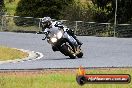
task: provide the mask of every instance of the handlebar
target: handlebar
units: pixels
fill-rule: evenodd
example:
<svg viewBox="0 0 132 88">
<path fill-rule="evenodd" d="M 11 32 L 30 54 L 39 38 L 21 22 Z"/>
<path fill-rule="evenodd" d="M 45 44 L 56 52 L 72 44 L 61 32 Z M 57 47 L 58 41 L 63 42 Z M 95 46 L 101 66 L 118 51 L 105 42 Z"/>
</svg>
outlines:
<svg viewBox="0 0 132 88">
<path fill-rule="evenodd" d="M 51 32 L 44 32 L 42 33 L 46 35 L 45 38 L 41 39 L 44 40 L 49 36 L 47 35 Z"/>
</svg>

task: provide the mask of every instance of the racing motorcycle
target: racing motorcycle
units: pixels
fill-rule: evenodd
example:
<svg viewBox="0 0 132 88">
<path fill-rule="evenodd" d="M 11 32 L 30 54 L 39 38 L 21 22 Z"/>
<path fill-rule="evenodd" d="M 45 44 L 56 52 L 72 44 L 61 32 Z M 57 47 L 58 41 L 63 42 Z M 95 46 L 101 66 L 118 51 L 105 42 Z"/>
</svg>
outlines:
<svg viewBox="0 0 132 88">
<path fill-rule="evenodd" d="M 52 48 L 54 52 L 57 51 L 59 51 L 66 56 L 68 56 L 72 59 L 74 59 L 77 58 L 75 57 L 82 58 L 83 54 L 83 52 L 81 50 L 81 45 L 77 45 L 77 47 L 74 45 L 67 39 L 62 36 L 64 36 L 64 32 L 66 32 L 62 29 L 59 30 L 54 33 L 49 32 L 43 33 L 46 35 L 44 39 L 41 40 L 43 40 L 47 39 L 47 41 L 50 45 L 51 43 Z M 72 36 L 69 37 L 74 38 Z"/>
</svg>

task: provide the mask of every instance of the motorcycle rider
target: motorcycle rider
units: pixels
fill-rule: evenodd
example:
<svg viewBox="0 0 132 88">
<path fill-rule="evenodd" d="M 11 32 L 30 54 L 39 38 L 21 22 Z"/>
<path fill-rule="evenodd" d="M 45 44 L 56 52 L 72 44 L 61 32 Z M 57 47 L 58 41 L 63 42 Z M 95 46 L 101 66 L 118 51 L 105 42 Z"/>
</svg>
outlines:
<svg viewBox="0 0 132 88">
<path fill-rule="evenodd" d="M 49 17 L 45 17 L 41 19 L 41 22 L 42 30 L 45 34 L 46 33 L 50 30 L 58 30 L 58 28 L 63 29 L 64 29 L 64 25 L 60 22 L 57 21 L 53 22 L 52 23 L 52 19 Z M 68 28 L 67 28 L 63 31 L 65 31 L 75 39 L 78 44 L 78 45 L 82 45 L 82 42 L 79 41 L 75 35 L 73 30 L 72 30 Z"/>
</svg>

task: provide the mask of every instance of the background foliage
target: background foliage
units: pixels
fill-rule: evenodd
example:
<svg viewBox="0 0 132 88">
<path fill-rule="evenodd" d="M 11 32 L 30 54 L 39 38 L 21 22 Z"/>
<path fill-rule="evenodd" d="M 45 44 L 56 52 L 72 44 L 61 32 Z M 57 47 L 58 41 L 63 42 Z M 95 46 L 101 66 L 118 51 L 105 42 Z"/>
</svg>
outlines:
<svg viewBox="0 0 132 88">
<path fill-rule="evenodd" d="M 1 16 L 4 12 L 4 6 L 5 8 L 4 4 L 4 0 L 0 0 L 0 14 Z"/>
<path fill-rule="evenodd" d="M 84 33 L 86 34 L 92 31 L 94 34 L 97 33 L 105 35 L 109 34 L 107 35 L 113 36 L 113 27 L 115 12 L 115 1 L 117 0 L 8 0 L 4 0 L 4 2 L 3 7 L 5 3 L 6 13 L 4 14 L 11 15 L 16 15 L 21 16 L 13 19 L 8 17 L 8 20 L 6 17 L 5 21 L 5 25 L 6 29 L 8 24 L 9 29 L 17 30 L 16 27 L 16 25 L 20 27 L 23 26 L 26 31 L 27 29 L 27 27 L 35 27 L 36 23 L 37 23 L 38 26 L 39 19 L 38 20 L 33 18 L 29 19 L 23 17 L 27 16 L 30 17 L 40 18 L 45 16 L 49 16 L 54 19 L 60 20 L 64 19 L 65 20 L 69 20 L 69 25 L 73 23 L 70 22 L 77 21 L 83 21 L 82 23 L 78 23 L 78 28 L 81 27 L 79 33 Z M 117 13 L 117 17 L 116 34 L 120 36 L 124 36 L 124 35 L 128 37 L 132 36 L 132 26 L 130 25 L 119 25 L 122 24 L 131 24 L 132 22 L 132 1 L 130 0 L 118 0 L 116 1 L 118 1 Z M 98 25 L 96 24 L 88 24 L 86 23 L 91 21 L 93 21 L 99 24 Z M 111 23 L 110 28 L 108 24 L 100 24 L 98 23 L 107 23 Z M 75 27 L 75 23 L 71 26 Z M 14 28 L 14 29 L 12 28 L 13 26 Z M 23 30 L 23 28 L 22 29 L 19 30 Z M 99 31 L 100 29 L 100 33 Z"/>
<path fill-rule="evenodd" d="M 101 11 L 104 11 L 100 13 L 102 14 L 98 13 L 96 14 L 97 18 L 95 18 L 99 21 L 103 20 L 103 19 L 99 17 L 103 17 L 106 23 L 107 22 L 113 22 L 114 21 L 114 17 L 115 9 L 116 5 L 115 7 L 116 3 L 115 4 L 116 0 L 92 0 L 92 1 L 94 4 L 95 7 L 96 5 L 98 9 L 101 9 Z M 132 0 L 117 0 L 118 4 L 117 2 L 117 22 L 120 23 L 130 23 L 132 20 Z"/>
<path fill-rule="evenodd" d="M 71 4 L 73 0 L 20 0 L 19 4 L 18 2 L 18 8 L 17 6 L 15 15 L 22 16 L 26 16 L 37 17 L 41 18 L 39 17 L 49 16 L 53 18 L 57 18 L 56 19 L 60 18 L 62 13 L 63 9 L 65 9 L 66 5 L 67 7 L 70 2 Z"/>
<path fill-rule="evenodd" d="M 21 16 L 24 16 L 39 17 L 49 16 L 55 19 L 59 19 L 74 20 L 92 21 L 99 22 L 114 22 L 115 4 L 115 0 L 5 0 L 5 6 L 9 15 L 10 14 Z M 116 0 L 118 1 L 117 18 L 117 22 L 120 23 L 131 23 L 132 21 L 132 1 L 130 0 Z M 4 0 L 1 0 L 0 4 L 1 2 Z"/>
</svg>

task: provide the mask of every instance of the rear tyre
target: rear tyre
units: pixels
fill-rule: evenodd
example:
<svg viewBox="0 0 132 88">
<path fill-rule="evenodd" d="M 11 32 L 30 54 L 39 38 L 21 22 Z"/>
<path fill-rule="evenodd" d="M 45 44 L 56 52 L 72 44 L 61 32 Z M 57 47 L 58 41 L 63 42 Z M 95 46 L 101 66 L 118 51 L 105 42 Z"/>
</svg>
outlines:
<svg viewBox="0 0 132 88">
<path fill-rule="evenodd" d="M 75 59 L 76 57 L 76 56 L 69 46 L 67 45 L 63 45 L 61 48 L 61 52 L 65 55 L 70 57 L 71 59 Z"/>
<path fill-rule="evenodd" d="M 69 57 L 72 59 L 75 59 L 76 57 L 76 55 L 74 54 L 69 53 Z"/>
<path fill-rule="evenodd" d="M 79 58 L 82 58 L 83 54 L 81 51 L 78 55 L 77 53 L 77 57 Z"/>
</svg>

